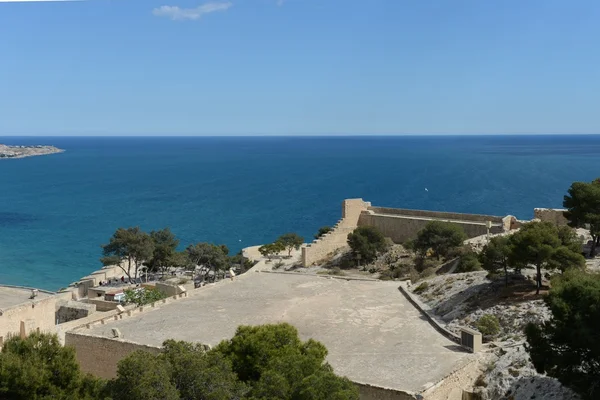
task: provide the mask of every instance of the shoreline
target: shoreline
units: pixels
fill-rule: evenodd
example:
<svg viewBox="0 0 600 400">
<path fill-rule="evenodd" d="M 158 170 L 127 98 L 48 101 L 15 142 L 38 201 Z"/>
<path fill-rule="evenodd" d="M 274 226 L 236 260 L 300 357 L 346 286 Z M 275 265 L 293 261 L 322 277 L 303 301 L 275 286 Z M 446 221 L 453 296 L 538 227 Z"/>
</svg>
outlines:
<svg viewBox="0 0 600 400">
<path fill-rule="evenodd" d="M 40 145 L 18 145 L 12 146 L 0 144 L 0 159 L 19 159 L 28 157 L 48 155 L 51 154 L 56 154 L 64 152 L 66 150 L 58 148 L 54 146 Z"/>
</svg>

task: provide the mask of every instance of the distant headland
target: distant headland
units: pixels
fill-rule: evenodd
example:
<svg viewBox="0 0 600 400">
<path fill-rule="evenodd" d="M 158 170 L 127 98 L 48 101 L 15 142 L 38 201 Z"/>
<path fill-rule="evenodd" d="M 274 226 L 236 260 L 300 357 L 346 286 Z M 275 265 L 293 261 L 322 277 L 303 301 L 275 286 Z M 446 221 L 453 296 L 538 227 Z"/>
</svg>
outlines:
<svg viewBox="0 0 600 400">
<path fill-rule="evenodd" d="M 29 146 L 11 146 L 0 144 L 0 159 L 7 158 L 22 158 L 26 157 L 35 156 L 45 155 L 63 152 L 65 150 L 52 146 L 37 145 Z"/>
</svg>

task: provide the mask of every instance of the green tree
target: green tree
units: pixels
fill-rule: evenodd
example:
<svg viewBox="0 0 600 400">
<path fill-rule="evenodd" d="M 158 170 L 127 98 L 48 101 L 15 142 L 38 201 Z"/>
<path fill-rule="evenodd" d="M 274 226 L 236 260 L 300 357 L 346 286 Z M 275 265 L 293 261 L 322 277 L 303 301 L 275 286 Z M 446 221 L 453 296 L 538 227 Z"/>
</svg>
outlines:
<svg viewBox="0 0 600 400">
<path fill-rule="evenodd" d="M 288 252 L 288 257 L 290 257 L 293 249 L 297 250 L 301 247 L 304 242 L 304 238 L 300 236 L 295 233 L 287 233 L 282 235 L 277 239 L 275 243 L 281 243 Z"/>
<path fill-rule="evenodd" d="M 313 340 L 303 342 L 299 339 L 297 330 L 292 325 L 285 324 L 254 326 L 240 326 L 232 340 L 222 341 L 214 350 L 229 359 L 239 379 L 251 387 L 249 399 L 286 399 L 293 400 L 328 399 L 349 400 L 358 399 L 358 391 L 351 382 L 332 373 L 331 367 L 324 361 L 328 351 L 323 345 Z"/>
<path fill-rule="evenodd" d="M 170 365 L 159 356 L 150 353 L 145 351 L 138 350 L 118 362 L 117 371 L 117 378 L 110 382 L 109 386 L 112 390 L 112 395 L 114 400 L 180 400 L 179 392 L 171 381 L 171 370 Z"/>
<path fill-rule="evenodd" d="M 358 256 L 367 263 L 368 263 L 376 259 L 379 254 L 385 252 L 388 248 L 388 243 L 382 233 L 377 228 L 370 226 L 360 226 L 351 233 L 348 234 L 347 242 L 355 255 Z"/>
<path fill-rule="evenodd" d="M 44 333 L 33 333 L 26 338 L 11 337 L 4 343 L 0 357 L 0 398 L 18 400 L 44 400 L 57 399 L 86 400 L 101 399 L 104 388 L 104 381 L 81 373 L 75 355 L 74 349 L 70 347 L 63 347 L 56 336 Z"/>
<path fill-rule="evenodd" d="M 596 247 L 600 245 L 600 179 L 597 179 L 590 183 L 582 182 L 574 182 L 568 190 L 568 195 L 564 196 L 563 206 L 567 209 L 565 216 L 569 221 L 571 227 L 589 227 L 592 238 L 592 245 L 590 253 L 591 258 L 595 256 Z"/>
<path fill-rule="evenodd" d="M 285 250 L 285 247 L 283 243 L 279 242 L 275 242 L 273 243 L 267 244 L 262 246 L 258 249 L 261 254 L 262 255 L 270 260 L 272 260 L 273 256 L 280 253 L 281 251 Z"/>
<path fill-rule="evenodd" d="M 445 257 L 454 249 L 462 245 L 463 241 L 467 239 L 463 229 L 459 225 L 447 222 L 439 221 L 429 221 L 426 225 L 418 234 L 412 245 L 415 250 L 423 256 L 431 249 L 437 258 Z"/>
<path fill-rule="evenodd" d="M 319 227 L 317 234 L 314 235 L 314 238 L 317 239 L 330 232 L 334 229 L 329 226 L 324 226 L 320 228 Z"/>
<path fill-rule="evenodd" d="M 103 255 L 101 262 L 105 265 L 118 265 L 130 279 L 135 279 L 138 275 L 138 270 L 144 261 L 152 259 L 154 248 L 154 243 L 150 235 L 144 232 L 137 226 L 132 228 L 119 228 L 110 239 L 108 244 L 102 245 Z M 122 266 L 124 261 L 126 261 L 126 267 Z M 133 269 L 133 277 L 132 274 L 132 267 Z"/>
<path fill-rule="evenodd" d="M 229 260 L 227 256 L 228 250 L 226 246 L 222 245 L 215 245 L 211 243 L 197 243 L 199 244 L 189 246 L 186 250 L 187 253 L 192 265 L 199 265 L 207 267 L 209 271 L 213 271 L 216 275 L 218 271 L 223 271 L 227 269 L 229 265 Z"/>
<path fill-rule="evenodd" d="M 552 319 L 540 325 L 531 323 L 526 329 L 528 345 L 527 349 L 537 371 L 558 379 L 561 383 L 577 392 L 582 398 L 591 400 L 600 398 L 600 276 L 575 269 L 571 269 L 562 275 L 554 277 L 549 294 L 545 300 L 552 313 Z"/>
<path fill-rule="evenodd" d="M 134 304 L 139 307 L 148 304 L 161 300 L 167 297 L 166 294 L 154 288 L 144 287 L 145 288 L 130 289 L 124 291 L 125 295 L 125 303 Z"/>
<path fill-rule="evenodd" d="M 490 239 L 489 243 L 486 244 L 479 255 L 480 261 L 483 268 L 491 273 L 495 273 L 499 270 L 503 270 L 505 278 L 505 286 L 508 286 L 509 254 L 510 250 L 509 243 L 509 238 L 506 236 L 497 236 Z"/>
<path fill-rule="evenodd" d="M 218 352 L 208 351 L 202 344 L 193 344 L 181 341 L 169 340 L 163 343 L 164 350 L 161 357 L 170 364 L 171 380 L 180 393 L 181 399 L 186 400 L 202 399 L 219 400 L 233 400 L 242 399 L 249 389 L 246 385 L 242 383 L 232 369 L 231 362 Z"/>
<path fill-rule="evenodd" d="M 160 271 L 163 275 L 171 268 L 176 267 L 179 260 L 176 249 L 179 244 L 179 241 L 169 228 L 166 228 L 158 231 L 153 231 L 149 234 L 154 246 L 152 257 L 145 262 L 150 271 L 155 272 Z"/>
<path fill-rule="evenodd" d="M 533 264 L 536 268 L 536 294 L 538 294 L 542 285 L 542 269 L 550 270 L 558 268 L 565 270 L 572 267 L 581 267 L 586 263 L 582 256 L 574 251 L 575 244 L 570 241 L 571 236 L 564 231 L 560 231 L 555 225 L 549 222 L 530 222 L 522 226 L 519 231 L 509 237 L 509 245 L 510 249 L 509 258 L 509 264 L 514 265 Z"/>
</svg>

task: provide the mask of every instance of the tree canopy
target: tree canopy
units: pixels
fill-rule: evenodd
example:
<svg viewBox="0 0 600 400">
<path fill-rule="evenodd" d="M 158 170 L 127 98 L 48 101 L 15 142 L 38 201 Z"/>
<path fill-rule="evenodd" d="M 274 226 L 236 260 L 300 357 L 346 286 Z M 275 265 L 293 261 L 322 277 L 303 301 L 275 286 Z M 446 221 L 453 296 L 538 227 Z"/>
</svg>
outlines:
<svg viewBox="0 0 600 400">
<path fill-rule="evenodd" d="M 575 268 L 553 279 L 549 294 L 545 300 L 552 313 L 552 319 L 540 325 L 530 324 L 526 329 L 528 344 L 527 349 L 538 372 L 557 378 L 561 383 L 577 392 L 582 398 L 591 400 L 600 398 L 600 276 L 596 274 L 589 274 Z"/>
<path fill-rule="evenodd" d="M 217 245 L 210 243 L 198 243 L 187 247 L 186 252 L 193 265 L 199 265 L 204 266 L 213 271 L 223 271 L 229 267 L 229 260 L 227 256 L 229 251 L 227 247 L 223 245 Z"/>
<path fill-rule="evenodd" d="M 522 267 L 530 263 L 536 267 L 536 291 L 538 295 L 542 284 L 542 269 L 552 270 L 557 268 L 563 271 L 573 267 L 581 267 L 585 266 L 585 258 L 575 250 L 581 247 L 576 238 L 569 227 L 558 228 L 550 222 L 530 222 L 522 226 L 519 231 L 510 236 L 509 241 L 508 258 L 510 265 Z"/>
<path fill-rule="evenodd" d="M 293 249 L 297 250 L 301 247 L 304 242 L 304 238 L 295 233 L 287 233 L 282 235 L 277 239 L 275 243 L 279 243 L 284 246 L 284 247 L 288 252 L 288 257 L 290 256 Z"/>
<path fill-rule="evenodd" d="M 388 247 L 388 244 L 383 234 L 377 228 L 370 226 L 360 226 L 350 233 L 349 232 L 347 241 L 354 254 L 358 256 L 367 263 L 376 259 L 379 254 L 386 251 Z"/>
<path fill-rule="evenodd" d="M 489 243 L 486 244 L 479 255 L 480 261 L 483 268 L 491 273 L 495 273 L 499 270 L 503 270 L 505 277 L 505 285 L 508 285 L 509 255 L 510 248 L 509 247 L 509 238 L 506 236 L 497 236 L 490 239 Z"/>
<path fill-rule="evenodd" d="M 589 227 L 592 238 L 592 245 L 590 255 L 595 256 L 596 247 L 600 245 L 600 178 L 589 183 L 583 182 L 574 182 L 568 190 L 568 195 L 564 196 L 563 206 L 567 209 L 565 215 L 572 227 Z"/>
<path fill-rule="evenodd" d="M 285 250 L 285 247 L 283 243 L 276 241 L 276 242 L 264 245 L 259 247 L 258 251 L 265 257 L 266 257 L 270 260 L 272 259 L 274 255 L 279 254 L 280 252 Z"/>
<path fill-rule="evenodd" d="M 314 236 L 315 239 L 318 239 L 324 235 L 332 231 L 334 229 L 329 226 L 324 226 L 319 228 L 317 233 Z"/>
<path fill-rule="evenodd" d="M 150 259 L 146 260 L 145 264 L 151 272 L 162 271 L 163 274 L 171 268 L 178 266 L 181 261 L 176 250 L 179 244 L 179 241 L 169 228 L 166 228 L 161 230 L 151 232 L 150 237 L 154 245 L 152 256 Z"/>
<path fill-rule="evenodd" d="M 103 254 L 101 261 L 104 265 L 118 265 L 130 279 L 135 279 L 138 275 L 138 270 L 142 263 L 152 258 L 154 250 L 154 243 L 150 235 L 144 232 L 138 227 L 130 228 L 118 228 L 110 239 L 109 243 L 102 246 Z M 126 261 L 126 267 L 122 266 L 124 261 Z M 132 274 L 132 267 L 133 269 L 133 277 Z"/>
<path fill-rule="evenodd" d="M 81 373 L 75 355 L 74 348 L 64 347 L 59 343 L 57 336 L 43 333 L 34 333 L 24 339 L 17 337 L 10 338 L 4 343 L 0 357 L 0 398 L 18 400 L 45 400 L 56 399 L 85 400 L 102 399 L 103 381 Z"/>
<path fill-rule="evenodd" d="M 432 250 L 434 255 L 438 258 L 447 256 L 451 250 L 460 246 L 467 237 L 464 231 L 459 225 L 448 222 L 438 221 L 429 221 L 426 225 L 417 235 L 416 239 L 412 242 L 412 246 L 416 251 L 422 255 L 426 254 L 428 250 Z"/>
</svg>

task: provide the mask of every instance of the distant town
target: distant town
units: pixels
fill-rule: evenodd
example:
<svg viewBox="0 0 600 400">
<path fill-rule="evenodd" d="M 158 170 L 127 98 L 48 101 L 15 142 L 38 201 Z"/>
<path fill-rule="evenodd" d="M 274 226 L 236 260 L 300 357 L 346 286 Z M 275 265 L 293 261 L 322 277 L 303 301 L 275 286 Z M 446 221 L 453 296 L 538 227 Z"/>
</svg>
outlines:
<svg viewBox="0 0 600 400">
<path fill-rule="evenodd" d="M 41 145 L 27 146 L 11 146 L 0 144 L 0 159 L 5 158 L 21 158 L 33 156 L 38 156 L 59 153 L 65 150 L 52 146 Z"/>
</svg>

